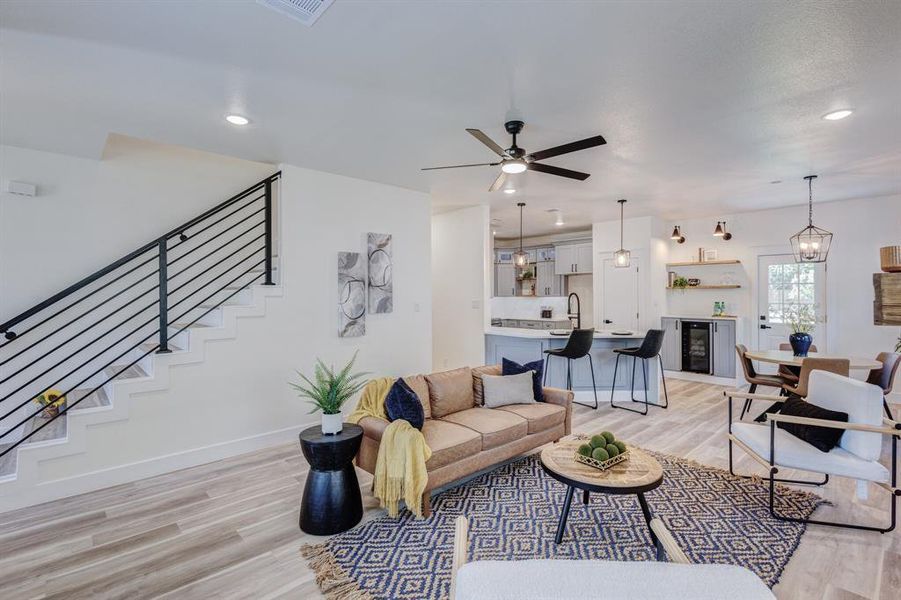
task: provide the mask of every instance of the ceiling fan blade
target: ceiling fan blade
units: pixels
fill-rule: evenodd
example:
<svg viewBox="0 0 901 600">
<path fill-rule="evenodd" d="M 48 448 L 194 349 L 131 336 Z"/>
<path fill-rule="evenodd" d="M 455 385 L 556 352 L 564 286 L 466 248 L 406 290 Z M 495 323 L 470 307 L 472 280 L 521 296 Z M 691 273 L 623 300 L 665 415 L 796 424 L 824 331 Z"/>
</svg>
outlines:
<svg viewBox="0 0 901 600">
<path fill-rule="evenodd" d="M 501 164 L 499 161 L 494 163 L 484 163 L 466 164 L 447 166 L 432 167 L 426 168 L 422 168 L 423 171 L 428 170 L 433 170 L 448 169 L 469 167 L 484 166 L 496 166 Z"/>
<path fill-rule="evenodd" d="M 556 156 L 606 144 L 606 141 L 601 135 L 592 137 L 536 152 L 527 156 L 527 160 L 542 160 Z"/>
<path fill-rule="evenodd" d="M 468 128 L 465 130 L 488 147 L 498 155 L 504 158 L 508 158 L 508 156 L 503 148 L 502 148 L 495 142 L 480 130 Z"/>
<path fill-rule="evenodd" d="M 537 163 L 532 162 L 527 165 L 528 170 L 536 171 L 559 176 L 575 179 L 582 181 L 590 177 L 590 174 L 575 171 L 554 166 Z"/>
<path fill-rule="evenodd" d="M 506 173 L 502 171 L 501 172 L 493 183 L 489 188 L 489 192 L 493 192 L 498 190 L 504 185 L 506 178 Z"/>
</svg>

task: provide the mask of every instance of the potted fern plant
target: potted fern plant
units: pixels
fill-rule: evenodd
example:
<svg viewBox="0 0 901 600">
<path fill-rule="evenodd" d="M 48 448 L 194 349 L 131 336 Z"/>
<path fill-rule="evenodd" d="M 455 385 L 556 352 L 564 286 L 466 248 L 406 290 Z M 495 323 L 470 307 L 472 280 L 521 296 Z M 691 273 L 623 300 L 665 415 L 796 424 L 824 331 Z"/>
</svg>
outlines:
<svg viewBox="0 0 901 600">
<path fill-rule="evenodd" d="M 352 358 L 341 370 L 336 372 L 334 366 L 329 367 L 318 357 L 315 365 L 312 380 L 298 371 L 302 382 L 298 383 L 290 383 L 300 397 L 308 398 L 313 407 L 310 414 L 321 410 L 321 427 L 323 434 L 330 435 L 340 433 L 343 428 L 343 418 L 341 410 L 344 403 L 362 389 L 366 382 L 363 378 L 369 373 L 352 373 L 353 366 L 357 356 L 356 351 Z"/>
</svg>

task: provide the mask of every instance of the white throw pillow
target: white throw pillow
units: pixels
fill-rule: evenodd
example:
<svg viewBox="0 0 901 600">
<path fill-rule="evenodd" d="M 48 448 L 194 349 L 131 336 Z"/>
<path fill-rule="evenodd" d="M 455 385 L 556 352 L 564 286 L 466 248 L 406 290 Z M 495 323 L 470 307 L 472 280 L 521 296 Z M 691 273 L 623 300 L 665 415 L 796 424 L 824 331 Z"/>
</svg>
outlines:
<svg viewBox="0 0 901 600">
<path fill-rule="evenodd" d="M 533 370 L 521 374 L 501 376 L 482 375 L 484 391 L 484 406 L 488 408 L 496 408 L 502 406 L 514 404 L 530 404 L 535 403 L 533 388 Z"/>
</svg>

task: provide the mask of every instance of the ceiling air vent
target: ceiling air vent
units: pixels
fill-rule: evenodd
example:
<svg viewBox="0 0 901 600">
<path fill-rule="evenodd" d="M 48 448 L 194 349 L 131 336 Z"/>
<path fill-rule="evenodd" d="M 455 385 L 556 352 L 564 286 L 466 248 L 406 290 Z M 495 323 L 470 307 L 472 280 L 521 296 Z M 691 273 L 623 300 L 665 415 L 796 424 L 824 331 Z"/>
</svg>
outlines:
<svg viewBox="0 0 901 600">
<path fill-rule="evenodd" d="M 312 26 L 331 4 L 335 0 L 257 0 L 257 3 L 272 9 L 282 14 L 298 20 L 308 26 Z"/>
</svg>

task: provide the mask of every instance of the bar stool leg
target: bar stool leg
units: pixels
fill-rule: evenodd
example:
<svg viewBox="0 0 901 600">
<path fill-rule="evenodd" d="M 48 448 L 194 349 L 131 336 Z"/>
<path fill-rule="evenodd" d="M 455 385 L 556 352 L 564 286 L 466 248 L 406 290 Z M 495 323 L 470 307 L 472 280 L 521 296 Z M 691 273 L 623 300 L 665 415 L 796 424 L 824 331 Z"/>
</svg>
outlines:
<svg viewBox="0 0 901 600">
<path fill-rule="evenodd" d="M 611 386 L 611 392 L 610 403 L 611 407 L 615 407 L 614 402 L 614 395 L 616 387 L 616 379 L 618 371 L 618 365 L 621 355 L 622 354 L 617 353 L 616 358 L 614 371 L 613 378 Z"/>
<path fill-rule="evenodd" d="M 574 401 L 574 403 L 582 405 L 591 407 L 596 410 L 599 406 L 597 395 L 596 385 L 594 372 L 593 367 L 593 361 L 590 354 L 588 354 L 587 357 L 589 361 L 591 376 L 592 380 L 592 384 L 594 395 L 594 406 L 589 405 L 581 402 Z"/>
<path fill-rule="evenodd" d="M 543 377 L 542 381 L 542 385 L 543 387 L 546 383 L 547 376 L 549 363 L 549 359 L 550 355 L 546 354 L 545 356 L 544 365 Z"/>
<path fill-rule="evenodd" d="M 664 369 L 661 355 L 658 353 L 657 357 L 659 362 L 662 382 L 663 387 L 664 391 L 665 401 L 662 408 L 668 408 L 668 396 L 665 379 Z"/>
<path fill-rule="evenodd" d="M 572 384 L 571 363 L 571 359 L 567 358 L 567 387 L 566 389 L 571 391 L 572 389 Z"/>
</svg>

